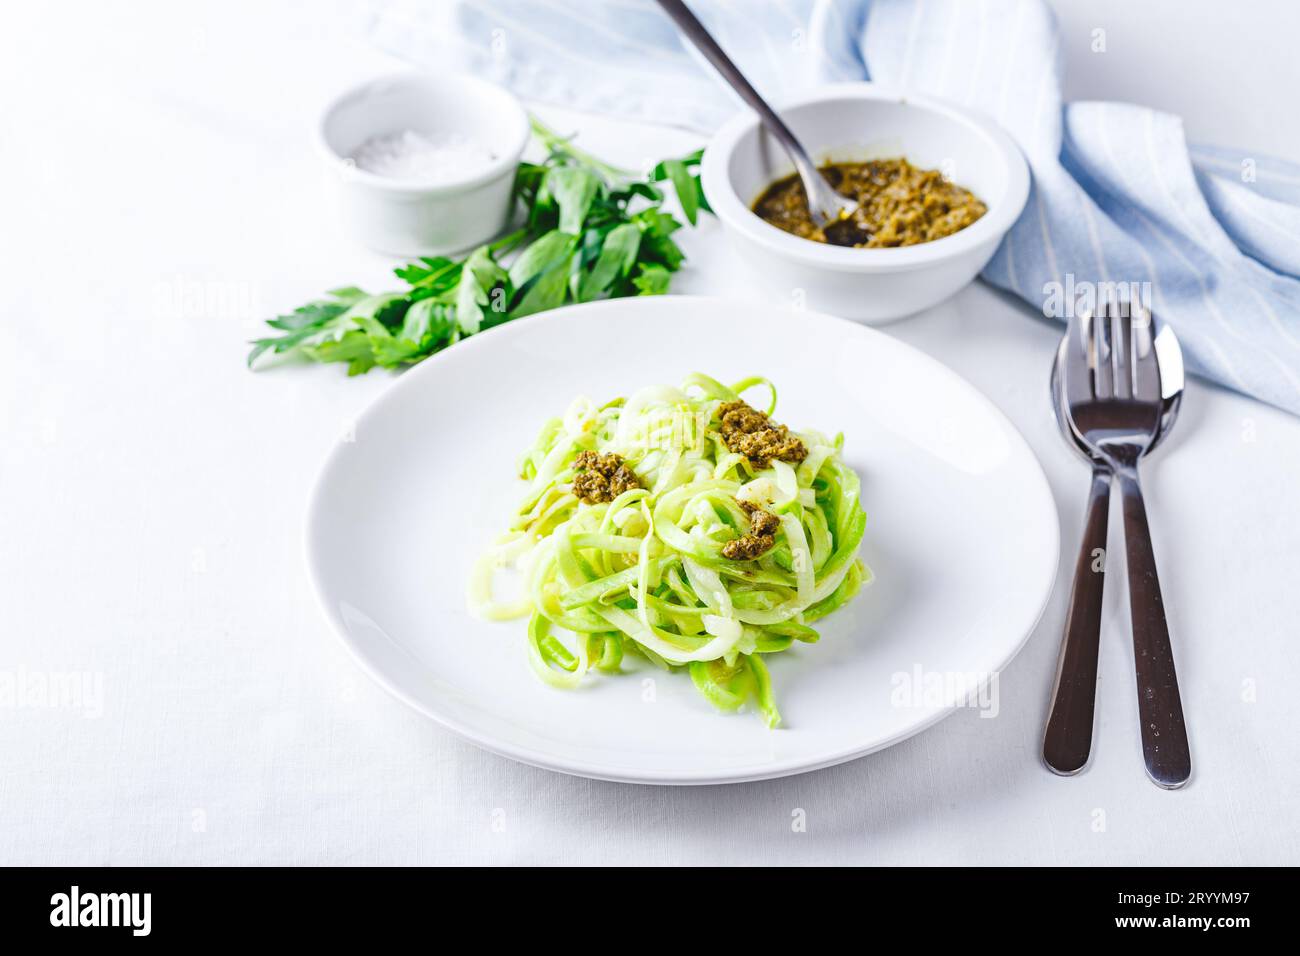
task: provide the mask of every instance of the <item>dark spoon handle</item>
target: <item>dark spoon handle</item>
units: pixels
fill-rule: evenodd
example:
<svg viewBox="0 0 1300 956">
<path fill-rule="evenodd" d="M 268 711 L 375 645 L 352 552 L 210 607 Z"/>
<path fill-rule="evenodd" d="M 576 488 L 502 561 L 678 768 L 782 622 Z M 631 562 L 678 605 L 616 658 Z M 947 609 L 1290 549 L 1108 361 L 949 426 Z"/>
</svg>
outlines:
<svg viewBox="0 0 1300 956">
<path fill-rule="evenodd" d="M 1085 515 L 1084 529 L 1077 559 L 1056 677 L 1044 736 L 1043 755 L 1047 766 L 1057 774 L 1074 775 L 1085 767 L 1090 755 L 1093 731 L 1101 617 L 1112 474 L 1108 467 L 1095 464 Z"/>
</svg>

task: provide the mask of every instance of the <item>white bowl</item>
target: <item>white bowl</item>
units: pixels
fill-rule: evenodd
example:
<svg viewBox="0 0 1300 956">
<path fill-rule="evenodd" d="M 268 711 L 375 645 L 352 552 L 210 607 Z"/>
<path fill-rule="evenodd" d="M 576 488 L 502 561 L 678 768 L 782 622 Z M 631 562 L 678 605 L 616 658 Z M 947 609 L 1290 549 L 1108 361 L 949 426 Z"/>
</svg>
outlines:
<svg viewBox="0 0 1300 956">
<path fill-rule="evenodd" d="M 936 99 L 901 94 L 864 83 L 827 86 L 778 110 L 818 163 L 903 156 L 918 167 L 938 169 L 982 200 L 989 209 L 978 221 L 949 237 L 908 247 L 873 249 L 833 247 L 794 236 L 758 218 L 751 205 L 772 182 L 794 172 L 794 166 L 779 145 L 763 131 L 755 114 L 747 113 L 728 122 L 709 143 L 702 162 L 702 183 L 708 200 L 738 252 L 771 293 L 812 308 L 871 323 L 882 323 L 918 312 L 949 297 L 972 280 L 987 263 L 1025 205 L 1029 186 L 1028 166 L 1011 138 L 993 123 L 969 111 Z"/>
<path fill-rule="evenodd" d="M 463 251 L 486 241 L 505 229 L 512 210 L 512 191 L 516 169 L 530 134 L 529 117 L 515 98 L 503 89 L 469 75 L 408 73 L 374 79 L 341 95 L 325 109 L 318 135 L 338 188 L 344 227 L 360 242 L 382 252 L 404 256 L 431 255 Z M 367 139 L 407 131 L 459 134 L 490 151 L 491 157 L 482 167 L 455 178 L 427 182 L 393 179 L 357 168 L 352 157 Z"/>
</svg>

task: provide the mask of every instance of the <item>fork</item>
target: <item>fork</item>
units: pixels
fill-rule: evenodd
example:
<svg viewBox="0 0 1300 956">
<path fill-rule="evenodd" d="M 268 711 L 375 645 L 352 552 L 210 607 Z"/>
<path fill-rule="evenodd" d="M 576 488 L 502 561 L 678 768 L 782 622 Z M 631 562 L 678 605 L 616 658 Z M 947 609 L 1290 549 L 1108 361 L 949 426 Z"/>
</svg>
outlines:
<svg viewBox="0 0 1300 956">
<path fill-rule="evenodd" d="M 1118 302 L 1097 317 L 1088 314 L 1071 316 L 1062 372 L 1066 406 L 1072 426 L 1091 455 L 1108 466 L 1119 487 L 1122 502 L 1143 755 L 1148 774 L 1157 785 L 1171 790 L 1186 784 L 1191 772 L 1190 750 L 1137 464 L 1156 438 L 1163 410 L 1159 369 L 1153 342 L 1151 317 L 1148 311 Z"/>
</svg>

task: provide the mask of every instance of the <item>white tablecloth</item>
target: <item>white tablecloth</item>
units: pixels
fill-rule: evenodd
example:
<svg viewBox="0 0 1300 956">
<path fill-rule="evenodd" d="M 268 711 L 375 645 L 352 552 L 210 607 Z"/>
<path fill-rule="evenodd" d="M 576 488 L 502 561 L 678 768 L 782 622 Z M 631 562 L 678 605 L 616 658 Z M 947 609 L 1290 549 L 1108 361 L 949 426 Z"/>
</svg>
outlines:
<svg viewBox="0 0 1300 956">
<path fill-rule="evenodd" d="M 329 3 L 7 4 L 0 25 L 0 278 L 0 788 L 0 863 L 1200 863 L 1300 863 L 1297 664 L 1300 420 L 1193 381 L 1176 434 L 1146 470 L 1149 503 L 1197 769 L 1186 791 L 1160 792 L 1142 774 L 1122 567 L 1114 567 L 1105 610 L 1095 764 L 1080 778 L 1057 779 L 1039 766 L 1038 745 L 1087 486 L 1086 472 L 1057 436 L 1046 402 L 1046 375 L 1058 328 L 978 283 L 939 308 L 888 329 L 965 374 L 1013 419 L 1041 458 L 1061 506 L 1063 550 L 1059 588 L 1038 630 L 1001 679 L 1001 714 L 990 721 L 969 710 L 882 754 L 798 778 L 732 787 L 663 789 L 590 782 L 517 765 L 463 743 L 370 685 L 329 632 L 310 594 L 300 547 L 306 490 L 334 437 L 391 380 L 382 372 L 347 381 L 336 367 L 245 372 L 245 343 L 266 315 L 347 280 L 382 288 L 391 262 L 357 249 L 335 227 L 309 137 L 317 109 L 332 92 L 393 65 L 365 47 Z M 1193 136 L 1300 156 L 1300 132 L 1287 123 L 1294 65 L 1273 38 L 1300 30 L 1296 10 L 1221 11 L 1212 3 L 1104 3 L 1063 11 L 1071 95 L 1125 96 L 1186 113 Z M 581 131 L 583 146 L 628 165 L 694 148 L 694 136 L 541 109 L 549 123 Z M 712 221 L 683 239 L 692 260 L 678 291 L 752 295 Z M 1107 29 L 1107 54 L 1089 53 L 1092 29 Z"/>
</svg>

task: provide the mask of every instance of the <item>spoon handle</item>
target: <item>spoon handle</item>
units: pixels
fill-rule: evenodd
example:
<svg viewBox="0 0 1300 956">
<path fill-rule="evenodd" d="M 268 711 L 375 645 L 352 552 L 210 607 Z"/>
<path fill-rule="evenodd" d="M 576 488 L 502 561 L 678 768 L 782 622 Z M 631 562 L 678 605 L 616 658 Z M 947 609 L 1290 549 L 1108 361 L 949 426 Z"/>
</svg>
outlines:
<svg viewBox="0 0 1300 956">
<path fill-rule="evenodd" d="M 1166 790 L 1184 786 L 1191 774 L 1190 751 L 1173 656 L 1144 502 L 1136 468 L 1118 469 L 1118 477 L 1123 507 L 1142 749 L 1148 774 L 1154 783 Z"/>
<path fill-rule="evenodd" d="M 1107 466 L 1096 464 L 1093 470 L 1082 538 L 1076 564 L 1065 629 L 1044 737 L 1043 757 L 1050 770 L 1063 775 L 1076 774 L 1085 767 L 1090 755 L 1093 730 L 1101 616 L 1112 474 Z"/>
<path fill-rule="evenodd" d="M 820 176 L 815 165 L 802 146 L 780 117 L 763 99 L 682 0 L 658 0 L 660 6 L 710 63 L 740 96 L 758 115 L 769 131 L 789 153 L 805 182 L 812 176 Z"/>
</svg>

